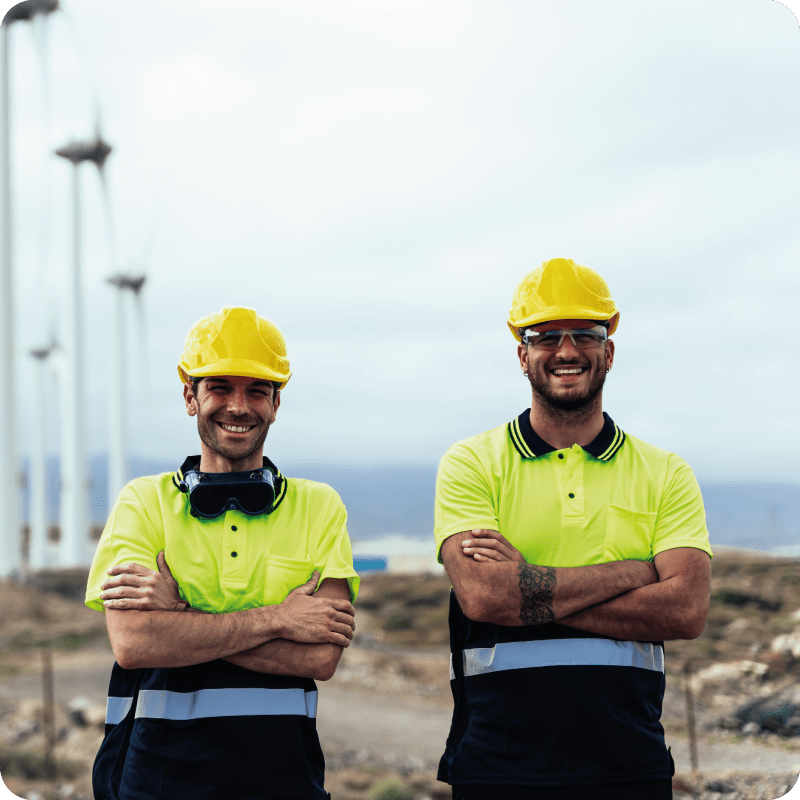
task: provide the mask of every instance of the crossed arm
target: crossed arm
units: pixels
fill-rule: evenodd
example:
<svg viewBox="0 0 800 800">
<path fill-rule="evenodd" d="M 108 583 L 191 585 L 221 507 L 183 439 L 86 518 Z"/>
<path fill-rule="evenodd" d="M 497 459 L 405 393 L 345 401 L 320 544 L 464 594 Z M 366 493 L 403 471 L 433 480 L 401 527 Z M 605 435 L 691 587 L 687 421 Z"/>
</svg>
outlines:
<svg viewBox="0 0 800 800">
<path fill-rule="evenodd" d="M 333 675 L 344 647 L 349 645 L 354 629 L 354 610 L 349 600 L 349 588 L 346 580 L 326 579 L 314 594 L 320 573 L 315 572 L 309 581 L 291 592 L 281 604 L 223 614 L 177 613 L 188 609 L 180 599 L 177 584 L 160 552 L 157 572 L 135 564 L 118 565 L 109 571 L 110 578 L 102 586 L 109 636 L 117 662 L 124 668 L 153 667 L 180 667 L 222 658 L 252 671 L 328 680 Z"/>
<path fill-rule="evenodd" d="M 695 638 L 702 633 L 709 607 L 710 559 L 704 551 L 685 547 L 665 551 L 655 556 L 654 561 L 622 561 L 571 568 L 554 568 L 527 564 L 520 553 L 497 531 L 473 530 L 450 536 L 442 545 L 441 556 L 463 611 L 470 619 L 505 625 L 526 625 L 552 622 L 619 639 L 646 641 Z"/>
</svg>

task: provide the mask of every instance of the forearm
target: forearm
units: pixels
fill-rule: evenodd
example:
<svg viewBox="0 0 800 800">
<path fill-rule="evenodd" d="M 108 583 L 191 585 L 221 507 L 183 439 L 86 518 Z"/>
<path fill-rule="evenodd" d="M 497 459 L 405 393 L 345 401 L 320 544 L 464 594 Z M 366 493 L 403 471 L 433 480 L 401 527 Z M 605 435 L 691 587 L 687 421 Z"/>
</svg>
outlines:
<svg viewBox="0 0 800 800">
<path fill-rule="evenodd" d="M 636 588 L 655 582 L 657 575 L 652 563 L 637 561 L 626 561 L 570 568 L 545 567 L 527 564 L 523 561 L 477 562 L 461 553 L 460 534 L 446 539 L 440 552 L 464 613 L 473 620 L 511 626 L 540 624 L 561 619 Z"/>
<path fill-rule="evenodd" d="M 178 613 L 167 611 L 106 610 L 110 641 L 117 661 L 124 668 L 130 669 L 144 667 L 179 667 L 202 663 L 252 649 L 265 642 L 280 637 L 284 630 L 276 612 L 277 606 L 265 607 L 224 614 Z"/>
<path fill-rule="evenodd" d="M 684 581 L 674 578 L 631 591 L 558 620 L 559 624 L 593 633 L 631 641 L 659 641 L 681 639 L 694 639 L 702 633 L 708 608 L 701 600 L 693 599 Z"/>
<path fill-rule="evenodd" d="M 238 666 L 255 672 L 311 678 L 317 680 L 328 680 L 333 676 L 344 648 L 334 644 L 303 644 L 284 639 L 274 639 L 253 649 L 226 657 L 226 660 Z"/>
</svg>

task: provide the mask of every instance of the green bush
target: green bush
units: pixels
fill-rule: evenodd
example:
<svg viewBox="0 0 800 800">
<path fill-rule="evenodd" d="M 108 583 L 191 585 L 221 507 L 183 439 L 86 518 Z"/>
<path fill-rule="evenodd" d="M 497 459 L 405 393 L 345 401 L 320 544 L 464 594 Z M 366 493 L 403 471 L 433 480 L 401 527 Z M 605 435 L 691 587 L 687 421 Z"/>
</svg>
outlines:
<svg viewBox="0 0 800 800">
<path fill-rule="evenodd" d="M 44 755 L 41 751 L 19 751 L 7 748 L 0 748 L 0 773 L 5 775 L 24 778 L 29 780 L 50 779 L 55 776 L 50 775 Z M 85 771 L 86 767 L 79 762 L 65 761 L 58 760 L 56 766 L 57 777 L 68 779 L 75 779 Z"/>
<path fill-rule="evenodd" d="M 396 778 L 387 778 L 375 782 L 369 789 L 367 795 L 368 800 L 413 800 L 414 794 L 412 790 Z"/>
<path fill-rule="evenodd" d="M 383 627 L 385 631 L 393 631 L 410 630 L 413 626 L 413 620 L 411 616 L 401 613 L 395 613 L 389 615 L 384 622 Z"/>
</svg>

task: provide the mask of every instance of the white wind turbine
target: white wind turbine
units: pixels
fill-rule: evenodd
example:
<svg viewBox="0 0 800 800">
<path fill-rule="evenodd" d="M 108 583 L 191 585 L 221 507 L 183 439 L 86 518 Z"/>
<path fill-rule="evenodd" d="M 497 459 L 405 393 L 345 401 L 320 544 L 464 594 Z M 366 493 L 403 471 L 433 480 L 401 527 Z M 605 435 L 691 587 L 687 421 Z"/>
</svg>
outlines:
<svg viewBox="0 0 800 800">
<path fill-rule="evenodd" d="M 82 253 L 81 238 L 79 166 L 86 161 L 96 164 L 102 179 L 104 163 L 112 149 L 102 138 L 98 129 L 93 140 L 72 142 L 55 151 L 57 155 L 71 162 L 73 167 L 73 268 L 68 295 L 66 335 L 64 344 L 66 368 L 65 416 L 62 422 L 63 442 L 61 457 L 61 501 L 60 516 L 62 536 L 60 546 L 60 567 L 83 566 L 88 554 L 88 530 L 86 508 L 86 444 L 85 421 L 86 389 L 84 347 L 84 317 L 81 272 Z"/>
<path fill-rule="evenodd" d="M 108 495 L 109 507 L 127 482 L 125 391 L 126 362 L 125 309 L 125 292 L 130 291 L 133 295 L 137 311 L 139 346 L 144 353 L 145 343 L 145 336 L 143 310 L 141 304 L 141 292 L 147 276 L 120 273 L 107 279 L 109 283 L 117 288 L 116 335 L 116 356 L 113 360 L 115 365 L 111 391 L 110 418 L 109 472 Z"/>
<path fill-rule="evenodd" d="M 14 322 L 13 249 L 11 151 L 10 54 L 11 28 L 14 23 L 29 21 L 55 12 L 58 8 L 58 0 L 24 0 L 11 8 L 5 15 L 0 26 L 2 57 L 0 63 L 0 222 L 2 226 L 0 268 L 0 371 L 7 384 L 7 391 L 0 393 L 0 471 L 0 576 L 17 573 L 21 563 L 19 512 L 16 413 L 16 370 L 14 344 L 15 327 Z"/>
</svg>

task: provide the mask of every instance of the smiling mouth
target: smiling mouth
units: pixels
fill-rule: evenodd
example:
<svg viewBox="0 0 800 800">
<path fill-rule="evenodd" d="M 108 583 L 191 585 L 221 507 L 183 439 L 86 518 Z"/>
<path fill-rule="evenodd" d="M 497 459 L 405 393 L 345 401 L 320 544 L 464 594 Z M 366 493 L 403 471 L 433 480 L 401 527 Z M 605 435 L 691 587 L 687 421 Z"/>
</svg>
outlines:
<svg viewBox="0 0 800 800">
<path fill-rule="evenodd" d="M 558 368 L 551 370 L 551 373 L 557 376 L 568 375 L 578 375 L 582 374 L 586 369 L 582 367 L 571 367 L 569 368 Z"/>
<path fill-rule="evenodd" d="M 256 426 L 252 425 L 240 426 L 217 422 L 216 424 L 220 426 L 224 430 L 228 432 L 235 433 L 245 433 L 249 431 Z"/>
</svg>

